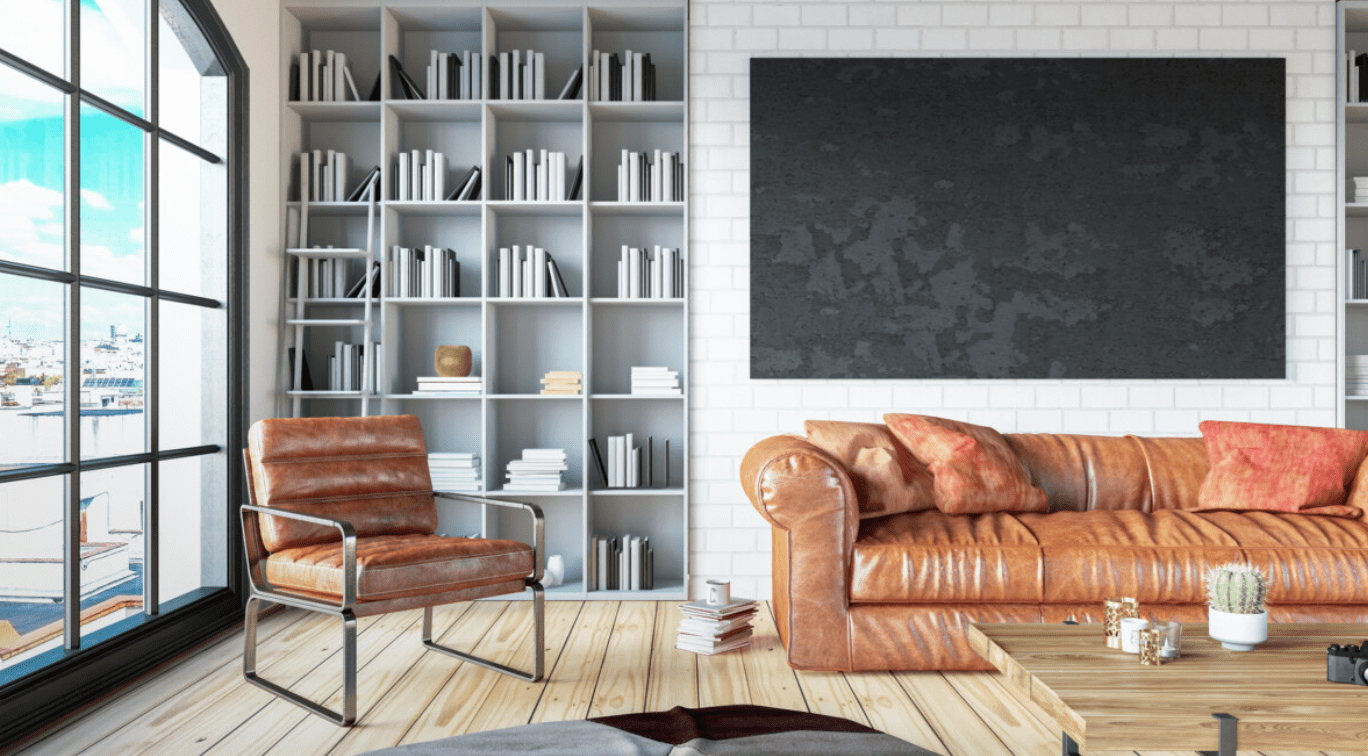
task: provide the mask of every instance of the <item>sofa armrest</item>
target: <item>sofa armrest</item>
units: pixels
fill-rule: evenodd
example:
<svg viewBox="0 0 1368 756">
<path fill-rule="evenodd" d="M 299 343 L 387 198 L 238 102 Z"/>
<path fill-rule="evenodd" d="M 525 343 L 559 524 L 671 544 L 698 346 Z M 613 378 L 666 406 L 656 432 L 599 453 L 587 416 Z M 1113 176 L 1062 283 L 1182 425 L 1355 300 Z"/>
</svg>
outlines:
<svg viewBox="0 0 1368 756">
<path fill-rule="evenodd" d="M 802 669 L 851 669 L 851 652 L 848 616 L 852 546 L 858 531 L 858 503 L 849 475 L 835 458 L 803 439 L 792 436 L 775 436 L 759 442 L 748 451 L 741 464 L 741 482 L 754 507 L 772 524 L 774 607 L 781 637 L 786 645 L 790 666 Z"/>
</svg>

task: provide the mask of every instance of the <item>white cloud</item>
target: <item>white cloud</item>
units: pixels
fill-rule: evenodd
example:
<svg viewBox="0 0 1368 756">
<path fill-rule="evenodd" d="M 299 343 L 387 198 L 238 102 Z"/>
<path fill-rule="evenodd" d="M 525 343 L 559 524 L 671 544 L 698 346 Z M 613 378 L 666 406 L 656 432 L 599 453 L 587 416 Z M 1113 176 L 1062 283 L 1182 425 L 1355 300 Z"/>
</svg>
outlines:
<svg viewBox="0 0 1368 756">
<path fill-rule="evenodd" d="M 145 233 L 143 228 L 135 228 L 130 230 L 129 235 L 129 240 L 138 245 L 143 245 L 145 240 Z"/>
<path fill-rule="evenodd" d="M 92 207 L 99 210 L 113 210 L 114 206 L 100 193 L 94 190 L 88 189 L 81 189 L 80 194 L 83 200 Z"/>
<path fill-rule="evenodd" d="M 26 179 L 0 184 L 0 258 L 49 267 L 60 267 L 64 256 L 62 245 L 43 238 L 52 236 L 47 230 L 55 226 L 60 239 L 62 226 L 54 221 L 60 221 L 63 204 L 62 193 L 37 186 Z"/>
<path fill-rule="evenodd" d="M 113 251 L 103 246 L 82 244 L 81 249 L 81 273 L 85 275 L 132 283 L 143 283 L 145 279 L 141 255 L 115 255 Z"/>
</svg>

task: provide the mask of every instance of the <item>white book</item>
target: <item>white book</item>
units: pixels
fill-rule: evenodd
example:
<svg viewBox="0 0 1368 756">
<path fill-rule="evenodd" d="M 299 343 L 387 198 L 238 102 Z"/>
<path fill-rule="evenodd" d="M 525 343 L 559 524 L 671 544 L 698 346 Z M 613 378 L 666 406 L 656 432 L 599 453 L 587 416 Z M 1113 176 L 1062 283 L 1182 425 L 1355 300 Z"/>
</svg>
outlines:
<svg viewBox="0 0 1368 756">
<path fill-rule="evenodd" d="M 498 268 L 498 296 L 503 297 L 511 297 L 512 293 L 511 276 L 512 264 L 511 249 L 507 247 L 503 247 L 499 249 Z"/>
<path fill-rule="evenodd" d="M 522 85 L 522 52 L 516 49 L 511 51 L 511 65 L 510 80 L 512 88 L 510 99 L 518 100 L 523 98 Z"/>
<path fill-rule="evenodd" d="M 639 249 L 633 248 L 628 258 L 628 272 L 627 276 L 628 284 L 628 292 L 627 296 L 630 298 L 641 298 L 644 296 L 641 289 L 641 283 L 642 277 L 641 266 L 642 256 Z"/>
<path fill-rule="evenodd" d="M 522 82 L 521 99 L 530 100 L 534 98 L 534 82 L 535 60 L 534 51 L 528 48 L 524 53 L 521 78 Z"/>
<path fill-rule="evenodd" d="M 411 155 L 407 152 L 399 152 L 397 159 L 396 199 L 400 201 L 411 201 Z"/>
<path fill-rule="evenodd" d="M 499 99 L 513 99 L 511 85 L 512 78 L 511 65 L 511 59 L 508 52 L 502 52 L 498 54 L 499 70 Z"/>
<path fill-rule="evenodd" d="M 654 152 L 654 162 L 651 168 L 651 200 L 655 202 L 659 202 L 664 200 L 663 186 L 662 182 L 663 172 L 661 169 L 662 163 L 662 155 L 661 150 L 657 149 Z"/>
<path fill-rule="evenodd" d="M 651 298 L 663 298 L 663 287 L 664 289 L 662 250 L 660 246 L 656 245 L 653 250 L 650 265 L 650 294 Z"/>
<path fill-rule="evenodd" d="M 674 201 L 673 191 L 674 181 L 674 158 L 672 153 L 666 153 L 664 164 L 658 168 L 661 172 L 662 196 L 660 201 Z"/>
<path fill-rule="evenodd" d="M 532 267 L 534 275 L 533 296 L 543 298 L 548 296 L 547 267 L 547 255 L 546 250 L 540 247 L 536 247 L 533 252 Z"/>
<path fill-rule="evenodd" d="M 677 296 L 675 292 L 675 279 L 676 255 L 675 250 L 667 248 L 663 262 L 663 271 L 662 296 L 666 298 L 673 298 Z"/>
<path fill-rule="evenodd" d="M 472 95 L 472 80 L 473 68 L 470 50 L 464 50 L 461 54 L 461 61 L 460 78 L 458 96 L 461 100 L 475 99 Z"/>
<path fill-rule="evenodd" d="M 639 201 L 643 200 L 642 153 L 632 152 L 629 157 L 628 166 L 628 195 L 629 201 Z"/>
<path fill-rule="evenodd" d="M 347 89 L 350 93 L 352 101 L 362 101 L 358 91 L 353 77 L 349 67 L 345 67 L 342 69 Z"/>
<path fill-rule="evenodd" d="M 317 102 L 322 101 L 323 97 L 321 85 L 321 70 L 323 63 L 323 55 L 321 51 L 317 50 L 313 50 L 311 54 L 310 63 L 310 86 L 311 100 Z"/>
<path fill-rule="evenodd" d="M 444 55 L 435 49 L 430 52 L 430 67 L 431 73 L 428 91 L 432 100 L 445 100 L 447 91 L 447 76 Z"/>
<path fill-rule="evenodd" d="M 337 152 L 335 156 L 333 195 L 333 201 L 341 201 L 346 199 L 347 195 L 346 187 L 349 170 L 349 158 L 344 152 Z"/>
<path fill-rule="evenodd" d="M 536 190 L 536 165 L 535 161 L 536 155 L 533 149 L 528 149 L 525 151 L 524 164 L 524 168 L 526 174 L 524 178 L 525 200 L 533 200 L 537 199 Z"/>
<path fill-rule="evenodd" d="M 540 161 L 537 166 L 536 171 L 536 194 L 535 199 L 539 201 L 545 201 L 550 199 L 549 182 L 549 169 L 548 152 L 545 148 L 540 151 Z"/>
<path fill-rule="evenodd" d="M 298 70 L 296 74 L 296 84 L 298 91 L 298 101 L 303 102 L 307 102 L 312 101 L 312 91 L 310 87 L 310 81 L 311 57 L 308 51 L 299 53 L 298 60 Z"/>
<path fill-rule="evenodd" d="M 417 201 L 424 199 L 422 188 L 422 153 L 416 149 L 410 150 L 410 181 L 409 196 L 410 200 Z"/>
<path fill-rule="evenodd" d="M 553 170 L 553 176 L 554 178 L 551 198 L 557 200 L 562 200 L 566 199 L 566 173 L 568 166 L 566 153 L 562 152 L 556 152 Z"/>
<path fill-rule="evenodd" d="M 335 66 L 335 51 L 330 49 L 324 52 L 324 61 L 321 73 L 321 81 L 323 93 L 323 101 L 328 102 L 335 100 L 333 83 L 334 83 L 333 71 Z"/>
<path fill-rule="evenodd" d="M 307 152 L 301 152 L 299 156 L 299 174 L 298 178 L 299 190 L 298 199 L 302 202 L 306 202 L 310 200 L 311 154 Z M 297 241 L 300 247 L 304 246 L 306 240 L 301 239 Z"/>
<path fill-rule="evenodd" d="M 342 102 L 346 100 L 345 91 L 346 93 L 346 69 L 347 59 L 345 54 L 337 51 L 333 65 L 332 92 L 334 101 Z"/>
<path fill-rule="evenodd" d="M 630 567 L 629 571 L 630 577 L 630 590 L 641 590 L 641 537 L 632 537 L 630 545 Z"/>
<path fill-rule="evenodd" d="M 534 92 L 533 97 L 538 100 L 545 99 L 545 55 L 541 52 L 536 52 L 534 58 L 533 88 Z"/>
<path fill-rule="evenodd" d="M 621 160 L 619 165 L 618 180 L 618 202 L 624 202 L 632 200 L 629 189 L 629 166 L 631 159 L 631 153 L 626 149 L 621 150 Z"/>
<path fill-rule="evenodd" d="M 525 154 L 522 152 L 516 152 L 512 154 L 513 162 L 513 187 L 510 199 L 515 200 L 524 200 L 527 198 L 525 185 Z"/>
<path fill-rule="evenodd" d="M 644 84 L 645 75 L 644 70 L 644 53 L 636 53 L 632 65 L 632 89 L 634 101 L 645 101 Z"/>
<path fill-rule="evenodd" d="M 334 179 L 335 153 L 333 150 L 329 150 L 323 168 L 321 179 L 321 201 L 326 202 L 333 201 L 335 185 Z"/>
<path fill-rule="evenodd" d="M 471 99 L 483 99 L 484 95 L 483 62 L 482 55 L 474 54 L 471 59 Z"/>
<path fill-rule="evenodd" d="M 433 174 L 433 192 L 432 199 L 437 200 L 443 200 L 447 198 L 445 178 L 448 169 L 447 160 L 444 153 L 438 152 L 435 155 L 435 164 Z"/>
<path fill-rule="evenodd" d="M 522 297 L 533 297 L 535 284 L 534 279 L 533 263 L 534 247 L 528 246 L 525 250 L 522 262 Z"/>
<path fill-rule="evenodd" d="M 629 49 L 625 51 L 620 75 L 621 97 L 621 101 L 631 101 L 635 99 L 632 94 L 633 68 L 634 55 L 632 51 Z"/>
<path fill-rule="evenodd" d="M 334 342 L 334 350 L 330 366 L 330 389 L 334 391 L 340 391 L 345 390 L 342 378 L 343 354 L 345 346 L 344 342 L 339 340 Z"/>
<path fill-rule="evenodd" d="M 629 281 L 628 277 L 630 248 L 628 245 L 622 245 L 621 254 L 618 264 L 618 298 L 629 298 Z"/>
<path fill-rule="evenodd" d="M 386 296 L 392 298 L 396 298 L 400 296 L 399 291 L 399 263 L 400 247 L 393 244 L 386 260 L 387 276 Z"/>
<path fill-rule="evenodd" d="M 587 102 L 599 101 L 598 73 L 600 57 L 599 50 L 593 50 L 591 54 L 589 68 L 584 82 L 585 98 Z"/>
<path fill-rule="evenodd" d="M 435 155 L 433 150 L 429 149 L 425 151 L 424 157 L 423 192 L 421 199 L 430 201 L 434 199 L 435 179 L 434 173 L 435 163 Z"/>
<path fill-rule="evenodd" d="M 512 265 L 511 269 L 512 287 L 512 297 L 517 298 L 525 296 L 523 286 L 523 275 L 522 250 L 520 245 L 514 245 L 512 249 Z"/>
<path fill-rule="evenodd" d="M 324 154 L 322 150 L 314 150 L 312 163 L 311 188 L 311 195 L 310 200 L 316 202 L 323 201 L 323 180 Z"/>
</svg>

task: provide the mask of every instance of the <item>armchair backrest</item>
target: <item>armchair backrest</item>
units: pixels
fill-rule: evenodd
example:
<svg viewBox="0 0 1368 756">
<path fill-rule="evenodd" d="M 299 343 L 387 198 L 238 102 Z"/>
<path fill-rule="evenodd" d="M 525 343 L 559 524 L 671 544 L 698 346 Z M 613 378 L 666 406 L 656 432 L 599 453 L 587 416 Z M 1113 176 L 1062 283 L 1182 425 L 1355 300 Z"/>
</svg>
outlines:
<svg viewBox="0 0 1368 756">
<path fill-rule="evenodd" d="M 391 534 L 434 533 L 438 523 L 422 428 L 417 416 L 264 419 L 254 423 L 249 432 L 247 453 L 254 504 L 350 521 L 358 537 Z M 261 517 L 257 526 L 263 546 L 270 551 L 338 540 L 336 529 L 277 517 Z"/>
</svg>

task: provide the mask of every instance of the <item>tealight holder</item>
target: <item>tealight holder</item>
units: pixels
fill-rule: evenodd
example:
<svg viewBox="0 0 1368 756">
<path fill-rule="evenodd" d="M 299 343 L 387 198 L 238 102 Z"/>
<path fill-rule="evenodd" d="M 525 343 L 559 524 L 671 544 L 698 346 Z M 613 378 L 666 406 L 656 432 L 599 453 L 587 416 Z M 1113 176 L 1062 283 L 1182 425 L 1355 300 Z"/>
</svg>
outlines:
<svg viewBox="0 0 1368 756">
<path fill-rule="evenodd" d="M 1162 634 L 1160 654 L 1163 659 L 1175 659 L 1181 657 L 1182 624 L 1177 621 L 1153 622 L 1153 628 Z"/>
<path fill-rule="evenodd" d="M 1143 629 L 1138 632 L 1139 640 L 1139 660 L 1142 665 L 1155 666 L 1163 664 L 1163 658 L 1160 653 L 1164 634 L 1162 630 L 1154 629 Z"/>
<path fill-rule="evenodd" d="M 1122 646 L 1120 632 L 1122 619 L 1139 617 L 1138 600 L 1131 597 L 1109 597 L 1104 599 L 1104 634 L 1107 647 L 1120 650 Z"/>
</svg>

